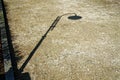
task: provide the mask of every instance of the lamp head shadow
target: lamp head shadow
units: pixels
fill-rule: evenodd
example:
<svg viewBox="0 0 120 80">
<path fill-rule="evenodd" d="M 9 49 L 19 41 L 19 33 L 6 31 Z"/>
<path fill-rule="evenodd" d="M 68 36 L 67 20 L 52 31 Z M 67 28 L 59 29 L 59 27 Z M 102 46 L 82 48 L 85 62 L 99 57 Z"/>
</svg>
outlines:
<svg viewBox="0 0 120 80">
<path fill-rule="evenodd" d="M 69 16 L 68 19 L 73 20 L 78 20 L 82 18 L 81 16 L 75 15 L 73 16 Z"/>
</svg>

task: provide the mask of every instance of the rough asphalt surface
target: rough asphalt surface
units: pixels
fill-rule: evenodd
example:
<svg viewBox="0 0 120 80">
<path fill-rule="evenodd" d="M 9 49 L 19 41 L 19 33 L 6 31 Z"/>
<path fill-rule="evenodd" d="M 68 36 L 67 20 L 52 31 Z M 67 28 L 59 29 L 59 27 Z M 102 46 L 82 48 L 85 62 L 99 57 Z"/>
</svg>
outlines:
<svg viewBox="0 0 120 80">
<path fill-rule="evenodd" d="M 50 0 L 14 0 L 4 0 L 6 6 L 9 23 L 10 28 L 11 28 L 12 35 L 16 37 L 13 40 L 13 44 L 17 45 L 19 50 L 20 50 L 24 57 L 19 63 L 19 68 L 30 53 L 47 30 L 56 17 L 62 15 L 66 13 L 76 13 L 81 16 L 82 16 L 82 19 L 78 20 L 70 20 L 67 18 L 69 15 L 64 16 L 58 23 L 54 29 L 54 30 L 50 32 L 37 50 L 28 64 L 25 69 L 24 72 L 29 72 L 31 77 L 31 80 L 120 80 L 120 1 L 118 0 Z"/>
</svg>

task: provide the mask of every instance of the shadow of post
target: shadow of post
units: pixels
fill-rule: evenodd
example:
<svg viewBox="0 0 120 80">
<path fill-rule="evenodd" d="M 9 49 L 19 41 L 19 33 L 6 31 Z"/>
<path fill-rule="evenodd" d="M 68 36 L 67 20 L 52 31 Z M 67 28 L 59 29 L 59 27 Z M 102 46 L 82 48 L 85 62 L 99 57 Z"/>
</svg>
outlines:
<svg viewBox="0 0 120 80">
<path fill-rule="evenodd" d="M 75 16 L 69 16 L 68 19 L 75 20 L 81 19 L 83 17 L 79 16 L 78 16 L 74 13 L 66 13 L 68 14 L 64 14 L 60 16 L 56 17 L 56 18 L 46 32 L 42 37 L 35 47 L 31 52 L 30 54 L 23 64 L 19 70 L 21 72 L 23 72 L 24 69 L 34 54 L 40 45 L 41 45 L 43 41 L 46 37 L 49 32 L 49 31 L 54 29 L 61 18 L 62 16 L 70 14 L 75 14 Z"/>
<path fill-rule="evenodd" d="M 23 64 L 19 70 L 21 72 L 23 72 L 24 69 L 34 54 L 39 47 L 42 43 L 46 37 L 50 30 L 53 30 L 55 26 L 56 26 L 59 21 L 61 17 L 59 15 L 54 21 L 46 32 L 42 37 L 35 47 L 31 52 L 30 54 Z"/>
</svg>

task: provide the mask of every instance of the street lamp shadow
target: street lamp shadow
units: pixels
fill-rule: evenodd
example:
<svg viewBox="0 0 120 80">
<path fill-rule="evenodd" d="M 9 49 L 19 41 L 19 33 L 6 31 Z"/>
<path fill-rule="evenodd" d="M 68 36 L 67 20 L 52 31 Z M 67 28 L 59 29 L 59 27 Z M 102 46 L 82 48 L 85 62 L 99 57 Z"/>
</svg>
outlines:
<svg viewBox="0 0 120 80">
<path fill-rule="evenodd" d="M 73 20 L 77 20 L 83 18 L 81 16 L 75 15 L 73 16 L 69 16 L 68 19 Z"/>
<path fill-rule="evenodd" d="M 71 14 L 74 14 L 74 16 L 69 16 L 68 19 L 75 20 L 81 19 L 82 17 L 81 16 L 77 16 L 77 14 L 75 13 L 67 13 L 60 16 L 57 16 L 56 18 L 48 29 L 45 33 L 40 40 L 36 45 L 32 51 L 30 53 L 28 57 L 22 65 L 19 70 L 21 74 L 24 70 L 24 69 L 28 63 L 29 62 L 36 51 L 40 46 L 46 37 L 49 32 L 50 31 L 51 31 L 55 28 L 57 24 L 63 16 Z"/>
</svg>

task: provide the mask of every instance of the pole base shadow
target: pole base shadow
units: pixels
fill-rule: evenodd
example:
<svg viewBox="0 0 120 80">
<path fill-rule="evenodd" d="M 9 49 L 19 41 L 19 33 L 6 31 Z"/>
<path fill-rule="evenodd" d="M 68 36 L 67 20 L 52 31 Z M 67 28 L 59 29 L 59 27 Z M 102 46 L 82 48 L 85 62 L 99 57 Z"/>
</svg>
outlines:
<svg viewBox="0 0 120 80">
<path fill-rule="evenodd" d="M 15 79 L 18 80 L 31 80 L 30 74 L 27 72 L 19 74 L 17 78 Z"/>
</svg>

